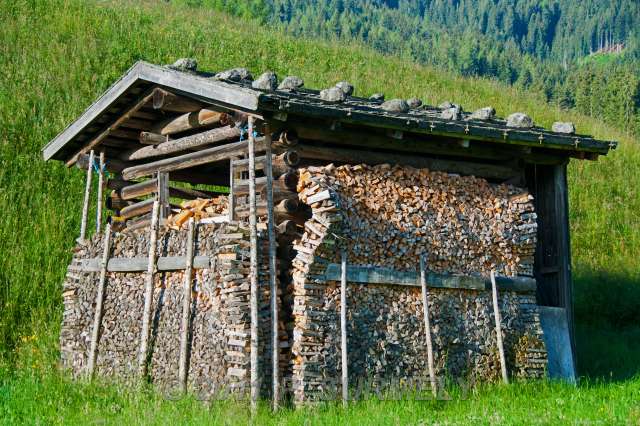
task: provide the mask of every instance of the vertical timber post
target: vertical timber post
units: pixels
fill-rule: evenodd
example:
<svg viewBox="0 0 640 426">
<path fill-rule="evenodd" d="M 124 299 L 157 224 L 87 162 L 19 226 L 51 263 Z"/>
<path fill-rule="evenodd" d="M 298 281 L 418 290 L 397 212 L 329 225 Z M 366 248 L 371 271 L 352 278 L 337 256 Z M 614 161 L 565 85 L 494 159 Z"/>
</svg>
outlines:
<svg viewBox="0 0 640 426">
<path fill-rule="evenodd" d="M 432 393 L 435 398 L 437 395 L 437 385 L 434 366 L 434 360 L 431 333 L 428 299 L 428 291 L 426 275 L 426 256 L 420 256 L 420 281 L 422 292 L 422 297 L 424 321 L 426 339 L 428 362 L 428 368 Z"/>
<path fill-rule="evenodd" d="M 181 324 L 179 370 L 179 381 L 181 392 L 186 394 L 187 386 L 188 354 L 188 343 L 190 324 L 191 304 L 192 282 L 193 263 L 194 253 L 194 237 L 196 225 L 194 219 L 190 218 L 188 225 L 188 229 L 186 253 L 186 268 L 184 273 L 182 317 Z"/>
<path fill-rule="evenodd" d="M 169 215 L 170 211 L 169 198 L 169 177 L 167 172 L 158 172 L 157 174 L 158 190 L 158 200 L 160 204 L 160 221 L 166 220 Z"/>
<path fill-rule="evenodd" d="M 100 268 L 100 274 L 96 298 L 96 303 L 90 348 L 88 364 L 88 374 L 91 379 L 94 375 L 97 357 L 97 348 L 103 312 L 104 298 L 106 278 L 107 269 L 110 251 L 111 239 L 111 225 L 107 223 L 105 230 L 103 242 L 103 251 Z"/>
<path fill-rule="evenodd" d="M 103 193 L 104 187 L 104 179 L 105 157 L 105 153 L 103 149 L 99 155 L 99 164 L 98 179 L 97 198 L 96 221 L 96 233 L 99 233 L 101 228 L 102 222 Z"/>
<path fill-rule="evenodd" d="M 147 376 L 148 344 L 150 336 L 151 318 L 151 307 L 153 299 L 154 277 L 156 266 L 156 257 L 158 229 L 159 201 L 155 200 L 153 206 L 150 233 L 150 242 L 148 256 L 147 275 L 146 275 L 144 299 L 143 318 L 140 342 L 140 349 L 138 363 L 138 370 L 140 382 Z"/>
<path fill-rule="evenodd" d="M 229 187 L 228 211 L 229 217 L 229 222 L 235 220 L 235 212 L 234 189 L 234 173 L 235 175 L 234 168 L 234 162 L 235 158 L 231 158 L 229 161 L 230 166 Z"/>
<path fill-rule="evenodd" d="M 250 310 L 251 326 L 250 349 L 250 367 L 251 371 L 250 378 L 251 406 L 252 412 L 256 412 L 259 393 L 258 362 L 258 269 L 257 236 L 256 197 L 255 156 L 254 119 L 251 115 L 248 119 L 248 127 L 249 185 L 249 209 L 250 239 Z"/>
<path fill-rule="evenodd" d="M 273 189 L 272 152 L 271 147 L 271 131 L 268 125 L 265 125 L 264 134 L 266 148 L 265 155 L 264 172 L 266 176 L 266 190 L 268 221 L 267 225 L 269 242 L 269 276 L 271 319 L 272 331 L 272 389 L 273 409 L 277 410 L 279 402 L 279 349 L 278 306 L 277 300 L 278 294 L 276 282 L 276 242 L 274 224 Z"/>
<path fill-rule="evenodd" d="M 347 333 L 346 314 L 347 308 L 346 304 L 347 302 L 346 298 L 347 276 L 347 254 L 346 249 L 343 248 L 341 258 L 341 290 L 340 294 L 341 306 L 340 318 L 341 330 L 341 356 L 342 390 L 342 397 L 343 405 L 347 406 L 348 400 L 348 369 L 347 346 Z"/>
<path fill-rule="evenodd" d="M 501 372 L 504 383 L 508 384 L 509 382 L 504 351 L 502 336 L 501 319 L 498 303 L 498 296 L 494 270 L 491 271 L 491 276 L 492 294 L 494 311 L 497 346 L 501 367 Z"/>
<path fill-rule="evenodd" d="M 95 154 L 93 150 L 90 151 L 88 167 L 87 170 L 86 182 L 84 198 L 82 216 L 81 223 L 81 227 L 79 240 L 84 242 L 86 235 L 87 222 L 88 216 L 89 202 L 91 190 L 92 178 L 92 170 Z"/>
</svg>

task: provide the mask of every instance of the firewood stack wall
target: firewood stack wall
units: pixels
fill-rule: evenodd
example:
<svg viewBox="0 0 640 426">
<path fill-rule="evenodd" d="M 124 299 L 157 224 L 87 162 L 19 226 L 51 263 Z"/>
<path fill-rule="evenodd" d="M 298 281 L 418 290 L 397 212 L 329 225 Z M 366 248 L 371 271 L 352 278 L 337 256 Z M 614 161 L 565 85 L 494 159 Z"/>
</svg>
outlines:
<svg viewBox="0 0 640 426">
<path fill-rule="evenodd" d="M 312 208 L 312 217 L 305 224 L 305 232 L 294 244 L 297 254 L 293 262 L 293 281 L 287 290 L 294 295 L 292 346 L 293 392 L 296 403 L 313 400 L 339 390 L 340 364 L 339 283 L 326 280 L 325 275 L 328 263 L 339 263 L 341 249 L 347 249 L 349 264 L 391 267 L 398 270 L 417 270 L 419 255 L 427 254 L 429 272 L 487 276 L 492 269 L 502 276 L 531 275 L 536 231 L 536 218 L 531 199 L 526 190 L 507 185 L 493 185 L 482 179 L 401 167 L 356 165 L 335 167 L 330 166 L 301 169 L 298 188 L 300 200 Z M 428 383 L 427 360 L 420 290 L 416 288 L 349 282 L 347 291 L 348 351 L 350 384 L 364 378 L 377 386 L 399 379 Z M 437 373 L 440 378 L 451 376 L 474 380 L 492 380 L 501 376 L 496 348 L 490 292 L 433 288 L 429 304 Z M 542 377 L 547 363 L 535 295 L 531 293 L 502 292 L 500 298 L 508 366 L 511 374 L 518 377 Z"/>
<path fill-rule="evenodd" d="M 204 398 L 222 391 L 249 392 L 250 317 L 249 312 L 249 230 L 247 225 L 235 222 L 218 225 L 197 225 L 194 256 L 210 256 L 213 267 L 194 270 L 188 388 Z M 97 362 L 97 375 L 134 381 L 136 373 L 143 309 L 145 272 L 108 272 L 106 294 Z M 82 271 L 79 265 L 86 259 L 99 257 L 102 251 L 102 235 L 96 234 L 88 244 L 77 247 L 63 286 L 64 311 L 60 336 L 62 364 L 78 376 L 86 371 L 99 273 Z M 179 347 L 181 323 L 183 271 L 156 273 L 152 317 L 150 376 L 153 382 L 166 391 L 177 390 Z M 268 395 L 271 374 L 270 323 L 267 249 L 268 241 L 262 234 L 259 239 L 259 286 L 260 290 L 259 319 L 259 348 L 263 394 Z M 114 234 L 111 258 L 146 257 L 149 243 L 148 229 Z M 162 228 L 158 241 L 158 256 L 184 256 L 186 252 L 186 230 Z M 283 368 L 289 363 L 286 335 L 283 328 L 281 341 Z"/>
</svg>

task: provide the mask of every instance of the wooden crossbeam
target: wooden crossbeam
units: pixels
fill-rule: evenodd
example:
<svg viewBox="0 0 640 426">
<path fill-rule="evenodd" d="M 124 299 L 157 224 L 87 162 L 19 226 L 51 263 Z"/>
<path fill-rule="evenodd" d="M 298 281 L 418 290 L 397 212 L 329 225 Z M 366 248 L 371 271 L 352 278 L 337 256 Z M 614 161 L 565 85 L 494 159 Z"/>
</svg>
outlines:
<svg viewBox="0 0 640 426">
<path fill-rule="evenodd" d="M 112 258 L 108 260 L 107 272 L 140 272 L 147 271 L 148 257 L 136 257 L 134 258 Z M 170 256 L 168 257 L 161 257 L 157 258 L 157 271 L 174 271 L 186 269 L 186 256 Z M 93 258 L 91 259 L 81 259 L 78 265 L 69 266 L 67 270 L 78 272 L 100 272 L 100 258 Z M 195 256 L 193 266 L 196 269 L 208 269 L 212 267 L 212 259 L 208 256 Z"/>
</svg>

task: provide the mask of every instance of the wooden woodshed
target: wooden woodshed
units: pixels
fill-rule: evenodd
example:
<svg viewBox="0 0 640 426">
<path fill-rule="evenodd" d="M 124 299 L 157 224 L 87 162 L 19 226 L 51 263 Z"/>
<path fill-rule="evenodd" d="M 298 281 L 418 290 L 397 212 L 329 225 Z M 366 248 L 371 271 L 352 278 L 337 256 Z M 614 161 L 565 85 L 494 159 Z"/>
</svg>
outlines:
<svg viewBox="0 0 640 426">
<path fill-rule="evenodd" d="M 215 74 L 198 71 L 194 60 L 181 60 L 168 67 L 139 62 L 131 68 L 74 122 L 42 149 L 44 160 L 56 160 L 88 171 L 80 244 L 87 240 L 92 168 L 97 171 L 98 186 L 97 231 L 101 231 L 108 221 L 110 229 L 122 231 L 157 227 L 157 223 L 178 228 L 193 215 L 203 223 L 248 221 L 252 232 L 263 232 L 273 257 L 264 261 L 273 266 L 268 286 L 275 286 L 276 260 L 279 266 L 304 253 L 301 241 L 284 238 L 305 224 L 327 197 L 299 179 L 311 177 L 328 164 L 398 165 L 456 176 L 480 178 L 483 182 L 527 189 L 533 197 L 535 246 L 530 273 L 503 274 L 498 281 L 504 290 L 534 281 L 536 304 L 564 309 L 574 354 L 567 168 L 570 159 L 595 160 L 616 147 L 616 143 L 577 134 L 571 123 L 555 123 L 552 131 L 540 128 L 525 114 L 515 113 L 504 119 L 497 118 L 491 106 L 470 113 L 447 101 L 438 107 L 423 105 L 419 99 L 387 100 L 379 93 L 368 98 L 353 95 L 353 87 L 344 81 L 322 91 L 305 88 L 300 78 L 291 76 L 279 82 L 274 73 L 265 73 L 254 80 L 247 70 L 239 68 Z M 85 270 L 169 271 L 178 258 L 163 257 L 148 268 L 146 259 L 120 267 L 107 258 L 101 268 L 98 254 L 92 264 L 84 264 Z M 371 282 L 416 281 L 417 275 L 393 274 L 393 270 L 358 270 Z M 429 275 L 427 285 L 446 287 L 447 273 Z M 193 257 L 183 268 L 201 268 L 208 261 L 202 256 Z M 330 266 L 330 280 L 340 281 L 340 271 Z M 212 199 L 229 199 L 224 209 Z M 272 302 L 271 311 L 278 310 L 287 308 Z M 286 271 L 278 274 L 278 281 L 286 281 Z M 258 259 L 252 254 L 252 268 Z M 348 281 L 357 280 L 354 271 Z M 199 211 L 212 213 L 201 217 Z"/>
</svg>

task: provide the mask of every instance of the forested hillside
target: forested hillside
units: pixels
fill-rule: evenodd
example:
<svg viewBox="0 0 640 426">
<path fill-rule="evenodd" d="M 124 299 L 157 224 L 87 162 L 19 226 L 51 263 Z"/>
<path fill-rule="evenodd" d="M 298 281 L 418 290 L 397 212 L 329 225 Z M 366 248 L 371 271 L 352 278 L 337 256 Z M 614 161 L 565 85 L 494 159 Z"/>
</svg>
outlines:
<svg viewBox="0 0 640 426">
<path fill-rule="evenodd" d="M 239 15 L 250 16 L 280 27 L 293 35 L 331 39 L 355 40 L 367 44 L 384 53 L 399 55 L 464 75 L 486 76 L 541 93 L 548 101 L 565 108 L 574 107 L 587 114 L 602 118 L 615 125 L 636 132 L 640 130 L 640 31 L 640 3 L 634 0 L 598 1 L 594 0 L 256 0 L 241 2 L 227 0 L 184 0 L 189 4 L 219 9 Z"/>
</svg>

